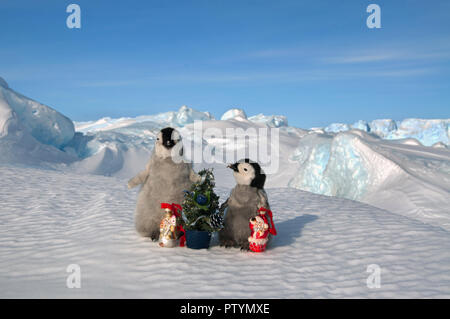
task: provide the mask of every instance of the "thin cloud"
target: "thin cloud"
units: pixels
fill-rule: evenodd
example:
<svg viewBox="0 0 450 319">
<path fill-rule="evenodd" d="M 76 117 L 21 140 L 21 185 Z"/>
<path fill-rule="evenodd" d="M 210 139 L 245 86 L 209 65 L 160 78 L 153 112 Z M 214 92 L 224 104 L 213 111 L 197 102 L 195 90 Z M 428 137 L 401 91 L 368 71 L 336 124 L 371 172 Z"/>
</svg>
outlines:
<svg viewBox="0 0 450 319">
<path fill-rule="evenodd" d="M 79 83 L 79 87 L 111 87 L 134 86 L 145 86 L 172 85 L 179 84 L 180 82 L 188 84 L 234 83 L 238 83 L 242 84 L 247 83 L 256 84 L 262 82 L 290 83 L 312 81 L 324 81 L 349 80 L 361 78 L 371 78 L 375 77 L 384 78 L 392 78 L 407 77 L 424 76 L 440 72 L 435 68 L 401 68 L 369 69 L 352 71 L 346 70 L 330 70 L 327 68 L 319 68 L 317 69 L 295 71 L 261 72 L 207 73 L 199 73 L 191 74 L 187 73 L 173 74 L 167 74 L 159 76 L 155 75 L 151 77 L 136 79 L 112 81 L 92 81 Z"/>
<path fill-rule="evenodd" d="M 235 57 L 237 59 L 264 59 L 273 60 L 285 58 L 302 58 L 306 61 L 322 64 L 355 64 L 385 62 L 396 61 L 425 61 L 423 60 L 433 61 L 450 59 L 450 45 L 446 45 L 447 41 L 440 41 L 445 44 L 425 45 L 418 48 L 416 44 L 404 44 L 382 45 L 371 48 L 357 48 L 339 47 L 329 48 L 325 51 L 323 47 L 312 46 L 306 47 L 297 47 L 269 49 L 255 51 Z"/>
<path fill-rule="evenodd" d="M 284 57 L 301 56 L 305 55 L 305 50 L 302 48 L 286 48 L 284 49 L 270 49 L 262 50 L 251 52 L 246 55 L 247 57 L 262 58 L 273 58 Z"/>
<path fill-rule="evenodd" d="M 359 53 L 344 54 L 339 56 L 326 57 L 321 59 L 321 61 L 326 63 L 333 64 L 346 64 L 369 63 L 378 62 L 401 61 L 426 60 L 435 60 L 450 59 L 450 51 L 424 52 L 415 52 L 411 49 L 412 50 L 403 50 L 383 52 L 376 54 L 363 52 Z"/>
<path fill-rule="evenodd" d="M 398 56 L 394 54 L 382 54 L 376 55 L 373 54 L 369 55 L 362 55 L 346 56 L 328 57 L 321 59 L 323 62 L 333 64 L 345 64 L 362 63 L 375 62 L 391 60 L 398 58 Z"/>
</svg>

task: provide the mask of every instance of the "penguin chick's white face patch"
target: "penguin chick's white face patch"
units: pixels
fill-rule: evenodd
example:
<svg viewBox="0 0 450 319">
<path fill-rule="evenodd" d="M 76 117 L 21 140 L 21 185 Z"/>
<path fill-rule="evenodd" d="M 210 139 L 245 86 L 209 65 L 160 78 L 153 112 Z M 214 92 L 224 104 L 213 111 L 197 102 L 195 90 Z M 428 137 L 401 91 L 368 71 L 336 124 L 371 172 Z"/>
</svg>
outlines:
<svg viewBox="0 0 450 319">
<path fill-rule="evenodd" d="M 234 171 L 233 174 L 237 183 L 240 185 L 250 185 L 255 177 L 255 171 L 252 165 L 248 163 L 239 163 L 237 167 L 238 168 L 238 172 Z"/>
<path fill-rule="evenodd" d="M 158 133 L 157 138 L 155 144 L 155 154 L 160 157 L 163 158 L 173 157 L 174 152 L 177 154 L 182 155 L 182 150 L 181 137 L 178 131 L 172 128 L 165 128 Z"/>
</svg>

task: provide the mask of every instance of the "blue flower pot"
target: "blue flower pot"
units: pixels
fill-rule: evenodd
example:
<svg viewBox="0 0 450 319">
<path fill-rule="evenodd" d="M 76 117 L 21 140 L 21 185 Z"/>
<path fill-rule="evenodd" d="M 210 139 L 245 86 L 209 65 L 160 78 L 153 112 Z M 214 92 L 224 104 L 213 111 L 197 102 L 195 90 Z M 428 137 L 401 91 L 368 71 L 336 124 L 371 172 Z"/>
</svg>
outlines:
<svg viewBox="0 0 450 319">
<path fill-rule="evenodd" d="M 206 231 L 186 230 L 186 244 L 188 248 L 195 249 L 208 249 L 210 244 L 211 237 L 211 233 L 210 233 Z"/>
</svg>

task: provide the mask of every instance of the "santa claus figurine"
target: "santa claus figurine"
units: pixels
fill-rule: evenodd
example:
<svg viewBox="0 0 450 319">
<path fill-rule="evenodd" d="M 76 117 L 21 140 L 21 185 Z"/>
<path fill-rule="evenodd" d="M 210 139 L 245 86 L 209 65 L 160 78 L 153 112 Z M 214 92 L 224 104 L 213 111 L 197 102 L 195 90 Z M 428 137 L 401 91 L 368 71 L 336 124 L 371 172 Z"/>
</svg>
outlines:
<svg viewBox="0 0 450 319">
<path fill-rule="evenodd" d="M 276 235 L 277 233 L 273 221 L 272 212 L 269 210 L 262 207 L 258 211 L 258 215 L 250 219 L 249 226 L 251 230 L 251 235 L 248 239 L 249 243 L 249 249 L 254 252 L 261 252 L 265 251 L 269 238 L 269 234 Z M 265 213 L 268 213 L 270 220 L 270 225 L 269 223 Z"/>
</svg>

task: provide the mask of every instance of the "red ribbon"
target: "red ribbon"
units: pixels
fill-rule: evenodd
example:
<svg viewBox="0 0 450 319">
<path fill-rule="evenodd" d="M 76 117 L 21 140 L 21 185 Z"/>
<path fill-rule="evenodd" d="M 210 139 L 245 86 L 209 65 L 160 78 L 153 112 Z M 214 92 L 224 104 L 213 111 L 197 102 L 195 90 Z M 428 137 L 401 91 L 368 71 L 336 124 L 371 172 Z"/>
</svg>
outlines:
<svg viewBox="0 0 450 319">
<path fill-rule="evenodd" d="M 277 230 L 276 232 L 275 226 L 273 220 L 273 216 L 272 211 L 263 207 L 259 208 L 258 212 L 267 212 L 269 216 L 270 220 L 269 231 L 269 233 L 275 236 L 276 234 L 277 236 Z M 267 222 L 267 219 L 263 214 L 262 218 Z"/>
<path fill-rule="evenodd" d="M 172 204 L 166 203 L 161 203 L 161 209 L 170 209 L 174 214 L 177 218 L 181 216 L 179 212 L 183 211 L 182 210 L 182 208 L 179 204 L 173 203 Z M 182 225 L 181 224 L 177 226 L 178 230 L 179 231 L 183 233 L 183 234 L 180 238 L 180 247 L 184 247 L 186 242 L 186 233 Z"/>
</svg>

